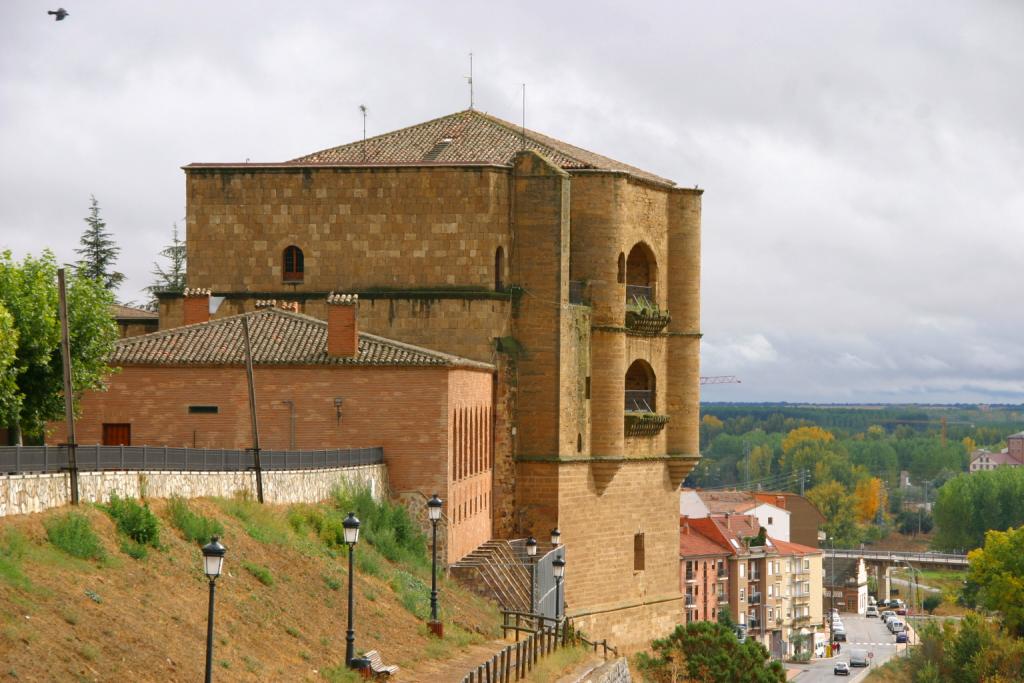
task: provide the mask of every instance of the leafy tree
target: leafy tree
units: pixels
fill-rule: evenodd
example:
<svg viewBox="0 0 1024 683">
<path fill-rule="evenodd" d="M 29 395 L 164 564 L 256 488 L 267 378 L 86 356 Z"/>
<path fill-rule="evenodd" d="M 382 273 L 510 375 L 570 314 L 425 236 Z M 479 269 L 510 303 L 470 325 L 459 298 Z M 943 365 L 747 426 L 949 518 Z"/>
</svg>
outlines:
<svg viewBox="0 0 1024 683">
<path fill-rule="evenodd" d="M 769 661 L 769 655 L 764 646 L 749 638 L 741 644 L 730 628 L 718 623 L 700 621 L 678 626 L 670 636 L 652 642 L 653 654 L 640 653 L 637 657 L 638 666 L 647 680 L 663 683 L 690 681 L 705 683 L 783 683 L 786 679 L 784 668 L 779 662 Z"/>
<path fill-rule="evenodd" d="M 56 261 L 53 254 L 46 250 L 40 258 L 28 256 L 20 263 L 13 261 L 9 250 L 0 254 L 0 303 L 11 315 L 17 345 L 14 359 L 5 375 L 15 386 L 13 396 L 0 402 L 3 407 L 2 422 L 7 425 L 14 440 L 20 442 L 22 432 L 41 437 L 46 422 L 63 417 L 63 375 L 60 347 Z M 106 363 L 117 337 L 117 327 L 108 309 L 113 300 L 112 294 L 89 277 L 74 272 L 68 282 L 69 332 L 73 370 L 72 385 L 76 393 L 89 389 L 100 389 L 111 370 Z"/>
<path fill-rule="evenodd" d="M 81 247 L 75 250 L 82 258 L 77 263 L 77 272 L 99 283 L 109 291 L 114 292 L 125 278 L 124 274 L 113 270 L 120 251 L 106 227 L 105 221 L 101 218 L 99 206 L 95 197 L 91 196 L 89 214 L 85 219 L 87 226 L 80 239 Z"/>
<path fill-rule="evenodd" d="M 860 479 L 857 483 L 853 492 L 856 513 L 858 521 L 864 524 L 879 522 L 879 517 L 883 515 L 886 508 L 886 492 L 881 480 L 876 477 Z"/>
<path fill-rule="evenodd" d="M 19 335 L 14 323 L 13 317 L 0 300 L 0 424 L 9 424 L 10 420 L 17 412 L 17 387 L 14 374 L 10 367 L 16 362 Z"/>
<path fill-rule="evenodd" d="M 945 483 L 938 491 L 934 511 L 935 524 L 937 529 L 933 543 L 937 549 L 944 550 L 979 548 L 985 541 L 985 533 L 990 530 L 1004 530 L 1024 524 L 1024 468 L 1001 467 L 990 471 L 981 471 L 958 476 Z"/>
<path fill-rule="evenodd" d="M 852 497 L 840 483 L 832 481 L 814 487 L 807 492 L 807 497 L 821 512 L 826 520 L 823 527 L 828 537 L 834 539 L 835 546 L 846 547 L 855 545 L 859 540 L 855 519 L 854 502 Z"/>
<path fill-rule="evenodd" d="M 1024 564 L 1024 526 L 1008 531 L 990 531 L 986 534 L 984 547 L 970 552 L 968 556 L 969 564 L 968 580 L 977 586 L 977 603 L 990 610 L 1001 612 L 1003 624 L 1010 633 L 1018 637 L 1024 637 Z"/>
<path fill-rule="evenodd" d="M 747 457 L 749 458 L 749 474 L 751 480 L 757 480 L 766 478 L 771 475 L 773 456 L 773 450 L 768 444 L 755 446 L 751 449 Z"/>
<path fill-rule="evenodd" d="M 931 615 L 941 605 L 942 599 L 940 596 L 930 595 L 925 597 L 922 604 L 923 608 Z"/>
<path fill-rule="evenodd" d="M 168 261 L 167 268 L 162 267 L 159 263 L 154 262 L 154 269 L 152 273 L 155 282 L 145 289 L 150 295 L 150 307 L 155 309 L 158 302 L 155 294 L 162 291 L 175 292 L 183 292 L 186 282 L 186 262 L 187 258 L 186 245 L 179 237 L 177 225 L 175 223 L 172 228 L 172 241 L 159 252 L 160 256 Z M 710 416 L 706 416 L 705 421 Z"/>
</svg>

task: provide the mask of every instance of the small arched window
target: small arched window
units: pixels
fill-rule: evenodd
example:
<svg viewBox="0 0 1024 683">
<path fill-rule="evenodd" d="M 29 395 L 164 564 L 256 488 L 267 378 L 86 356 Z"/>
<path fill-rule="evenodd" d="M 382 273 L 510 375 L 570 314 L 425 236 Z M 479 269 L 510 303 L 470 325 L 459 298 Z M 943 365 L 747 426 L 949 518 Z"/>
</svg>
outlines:
<svg viewBox="0 0 1024 683">
<path fill-rule="evenodd" d="M 640 359 L 633 362 L 628 369 L 625 378 L 625 411 L 630 412 L 654 412 L 656 408 L 655 398 L 656 394 L 656 379 L 653 369 L 646 361 Z"/>
<path fill-rule="evenodd" d="M 296 246 L 292 245 L 284 249 L 283 258 L 283 280 L 286 282 L 302 282 L 304 278 L 304 259 L 302 250 Z"/>
<path fill-rule="evenodd" d="M 625 283 L 626 279 L 626 259 L 624 254 L 620 252 L 618 259 L 617 283 Z"/>
<path fill-rule="evenodd" d="M 503 273 L 504 271 L 504 252 L 503 247 L 499 246 L 496 250 L 495 254 L 494 265 L 495 291 L 501 291 L 504 287 Z"/>
</svg>

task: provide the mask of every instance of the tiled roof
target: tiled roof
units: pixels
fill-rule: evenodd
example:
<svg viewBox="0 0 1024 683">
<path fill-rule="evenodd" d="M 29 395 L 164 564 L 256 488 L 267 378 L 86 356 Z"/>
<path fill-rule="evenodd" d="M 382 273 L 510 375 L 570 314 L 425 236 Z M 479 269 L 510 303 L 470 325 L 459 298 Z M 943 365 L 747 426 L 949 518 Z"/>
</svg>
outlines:
<svg viewBox="0 0 1024 683">
<path fill-rule="evenodd" d="M 358 355 L 351 357 L 332 357 L 327 354 L 327 324 L 319 319 L 288 311 L 267 308 L 262 310 L 121 340 L 117 342 L 110 362 L 114 365 L 238 365 L 244 364 L 244 349 L 242 335 L 242 318 L 248 319 L 253 361 L 255 365 L 377 365 L 400 366 L 460 366 L 491 370 L 491 365 L 387 339 L 367 333 L 359 333 Z"/>
<path fill-rule="evenodd" d="M 717 541 L 705 535 L 697 526 L 685 521 L 681 523 L 680 536 L 680 557 L 690 557 L 708 555 L 732 555 L 732 549 L 723 545 L 721 541 Z"/>
<path fill-rule="evenodd" d="M 382 165 L 431 163 L 440 164 L 478 163 L 509 165 L 515 154 L 524 149 L 535 151 L 563 169 L 572 170 L 592 169 L 624 172 L 641 179 L 674 187 L 674 182 L 631 166 L 530 130 L 490 115 L 474 110 L 466 110 L 385 134 L 312 153 L 292 160 L 293 164 L 361 164 Z"/>
<path fill-rule="evenodd" d="M 111 304 L 109 307 L 110 314 L 114 319 L 120 319 L 158 320 L 159 316 L 157 313 L 143 309 L 117 304 Z"/>
<path fill-rule="evenodd" d="M 779 553 L 783 555 L 804 555 L 823 554 L 819 548 L 815 548 L 799 544 L 780 540 L 773 537 L 769 537 L 771 541 Z"/>
</svg>

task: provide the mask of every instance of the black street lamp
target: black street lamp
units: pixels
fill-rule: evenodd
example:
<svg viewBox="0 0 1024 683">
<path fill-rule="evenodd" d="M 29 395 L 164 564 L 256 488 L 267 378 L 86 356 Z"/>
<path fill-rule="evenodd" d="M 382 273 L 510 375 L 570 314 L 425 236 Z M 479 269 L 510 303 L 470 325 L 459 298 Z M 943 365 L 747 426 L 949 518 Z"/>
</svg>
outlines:
<svg viewBox="0 0 1024 683">
<path fill-rule="evenodd" d="M 360 522 L 353 512 L 349 512 L 347 516 L 343 521 L 344 536 L 345 542 L 348 546 L 349 554 L 348 601 L 348 625 L 346 633 L 346 654 L 345 659 L 346 667 L 352 668 L 355 659 L 354 646 L 355 637 L 353 624 L 354 608 L 353 588 L 354 584 L 354 547 L 358 541 Z"/>
<path fill-rule="evenodd" d="M 202 547 L 204 566 L 204 572 L 209 580 L 209 598 L 205 677 L 206 683 L 210 683 L 212 679 L 213 629 L 214 617 L 215 580 L 221 575 L 226 548 L 219 541 L 219 536 L 213 536 L 210 543 Z"/>
<path fill-rule="evenodd" d="M 556 547 L 560 545 L 560 532 L 557 527 L 551 530 L 551 542 L 552 546 Z"/>
<path fill-rule="evenodd" d="M 443 637 L 443 626 L 439 620 L 438 612 L 436 576 L 437 544 L 437 523 L 441 516 L 443 501 L 435 494 L 427 501 L 428 515 L 432 525 L 432 577 L 430 603 L 431 616 L 430 629 L 437 637 Z"/>
<path fill-rule="evenodd" d="M 555 616 L 556 622 L 560 620 L 561 616 L 561 585 L 564 574 L 565 562 L 561 555 L 552 562 L 553 573 L 556 583 L 556 609 Z"/>
<path fill-rule="evenodd" d="M 532 535 L 525 542 L 526 553 L 530 564 L 530 602 L 529 609 L 532 614 L 535 609 L 535 566 L 538 542 Z"/>
</svg>

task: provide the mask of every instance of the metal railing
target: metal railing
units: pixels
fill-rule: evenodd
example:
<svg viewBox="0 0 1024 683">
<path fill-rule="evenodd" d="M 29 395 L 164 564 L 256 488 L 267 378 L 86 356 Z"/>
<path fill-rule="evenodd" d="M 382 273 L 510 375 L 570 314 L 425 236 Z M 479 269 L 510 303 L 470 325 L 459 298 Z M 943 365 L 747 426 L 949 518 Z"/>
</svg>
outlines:
<svg viewBox="0 0 1024 683">
<path fill-rule="evenodd" d="M 688 581 L 694 581 L 695 579 L 695 574 L 694 570 L 690 569 L 686 569 L 688 570 L 685 570 L 685 580 Z"/>
<path fill-rule="evenodd" d="M 643 412 L 654 413 L 654 392 L 650 390 L 625 390 L 625 412 Z"/>
<path fill-rule="evenodd" d="M 685 604 L 687 607 L 696 606 L 695 596 L 691 594 L 685 594 Z"/>
<path fill-rule="evenodd" d="M 728 572 L 726 568 L 722 567 L 717 570 L 717 575 L 718 579 L 728 579 Z"/>
<path fill-rule="evenodd" d="M 882 561 L 894 563 L 909 561 L 922 564 L 968 566 L 967 556 L 962 554 L 928 552 L 924 553 L 860 550 L 823 549 L 823 557 L 852 558 L 862 558 L 869 561 Z"/>
<path fill-rule="evenodd" d="M 641 302 L 645 300 L 648 302 L 653 302 L 653 287 L 649 286 L 631 285 L 626 285 L 626 304 L 627 306 L 635 302 Z"/>
<path fill-rule="evenodd" d="M 75 448 L 77 467 L 82 471 L 125 470 L 156 471 L 241 471 L 253 469 L 255 465 L 254 453 L 250 450 L 202 449 L 146 446 L 120 446 L 80 445 Z M 287 451 L 281 450 L 260 450 L 262 470 L 302 470 L 353 467 L 383 463 L 383 447 Z M 68 469 L 68 449 L 63 446 L 0 446 L 0 473 L 18 474 L 59 472 Z"/>
<path fill-rule="evenodd" d="M 751 593 L 749 596 L 748 603 L 751 605 L 760 605 L 762 597 L 760 593 Z"/>
</svg>

